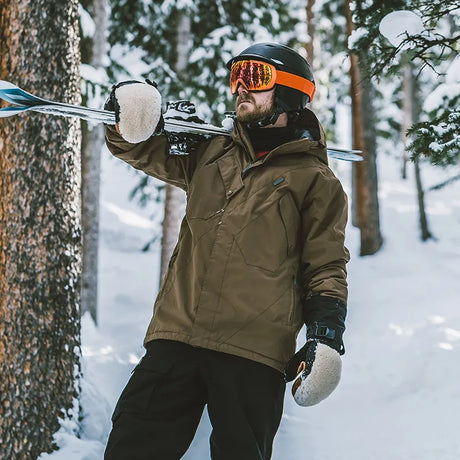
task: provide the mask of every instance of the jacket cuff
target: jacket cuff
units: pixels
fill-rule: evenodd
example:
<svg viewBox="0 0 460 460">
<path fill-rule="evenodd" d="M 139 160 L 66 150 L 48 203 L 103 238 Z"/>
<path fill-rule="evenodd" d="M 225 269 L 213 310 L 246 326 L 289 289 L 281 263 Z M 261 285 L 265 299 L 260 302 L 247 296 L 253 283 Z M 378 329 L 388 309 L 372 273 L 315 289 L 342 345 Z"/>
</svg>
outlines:
<svg viewBox="0 0 460 460">
<path fill-rule="evenodd" d="M 342 337 L 345 330 L 346 304 L 339 299 L 327 296 L 316 295 L 308 299 L 305 303 L 303 309 L 303 317 L 307 330 L 307 340 L 313 339 L 330 346 L 335 349 L 341 354 L 344 354 L 345 350 Z"/>
</svg>

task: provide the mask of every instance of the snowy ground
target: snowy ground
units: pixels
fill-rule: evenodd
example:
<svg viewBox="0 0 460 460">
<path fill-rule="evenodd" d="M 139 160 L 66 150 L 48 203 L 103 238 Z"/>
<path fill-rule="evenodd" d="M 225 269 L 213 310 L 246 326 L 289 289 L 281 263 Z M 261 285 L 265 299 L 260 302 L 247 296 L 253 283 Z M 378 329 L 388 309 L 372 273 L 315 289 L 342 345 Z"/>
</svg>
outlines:
<svg viewBox="0 0 460 460">
<path fill-rule="evenodd" d="M 359 232 L 349 225 L 347 238 L 352 257 L 349 267 L 350 296 L 342 383 L 330 398 L 312 408 L 299 408 L 287 391 L 283 418 L 274 446 L 273 460 L 455 460 L 460 458 L 459 416 L 460 410 L 460 182 L 445 189 L 427 193 L 426 202 L 430 228 L 439 241 L 423 243 L 418 240 L 417 207 L 413 177 L 405 181 L 399 180 L 399 165 L 393 160 L 383 156 L 379 163 L 381 220 L 385 246 L 376 256 L 359 258 Z M 99 282 L 100 289 L 99 326 L 97 330 L 88 318 L 84 317 L 82 334 L 84 379 L 82 397 L 84 416 L 81 438 L 72 435 L 72 424 L 66 424 L 56 436 L 61 449 L 51 455 L 41 455 L 40 460 L 100 460 L 110 427 L 111 411 L 134 366 L 143 353 L 142 339 L 150 317 L 158 283 L 158 252 L 143 253 L 138 250 L 152 235 L 152 225 L 147 218 L 150 212 L 128 201 L 127 194 L 137 180 L 133 171 L 105 151 L 103 158 L 102 207 Z M 208 459 L 209 422 L 205 414 L 191 448 L 184 458 L 188 460 Z M 423 173 L 426 188 L 443 180 L 454 172 L 425 167 Z M 333 166 L 349 192 L 350 166 L 341 161 Z"/>
</svg>

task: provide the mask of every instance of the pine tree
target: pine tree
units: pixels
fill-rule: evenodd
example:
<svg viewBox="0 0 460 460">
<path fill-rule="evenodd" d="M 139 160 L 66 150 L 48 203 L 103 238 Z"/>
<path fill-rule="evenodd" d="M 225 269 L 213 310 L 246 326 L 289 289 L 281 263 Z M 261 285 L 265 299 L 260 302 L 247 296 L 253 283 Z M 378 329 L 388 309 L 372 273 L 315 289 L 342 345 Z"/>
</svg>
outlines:
<svg viewBox="0 0 460 460">
<path fill-rule="evenodd" d="M 0 404 L 0 450 L 2 458 L 11 460 L 34 459 L 42 452 L 53 450 L 52 437 L 59 427 L 59 418 L 75 415 L 76 378 L 79 373 L 80 337 L 79 309 L 81 260 L 80 239 L 80 130 L 78 120 L 27 113 L 21 117 L 8 118 L 0 123 Z M 11 81 L 32 92 L 39 93 L 47 97 L 72 103 L 79 103 L 78 1 L 74 0 L 0 0 L 0 78 Z"/>
</svg>

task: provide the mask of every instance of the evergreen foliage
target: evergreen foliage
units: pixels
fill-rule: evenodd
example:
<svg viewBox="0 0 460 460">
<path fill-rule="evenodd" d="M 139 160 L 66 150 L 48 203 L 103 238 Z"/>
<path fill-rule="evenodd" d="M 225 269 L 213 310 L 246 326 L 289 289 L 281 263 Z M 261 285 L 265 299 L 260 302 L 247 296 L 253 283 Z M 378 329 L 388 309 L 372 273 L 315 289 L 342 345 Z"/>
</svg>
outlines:
<svg viewBox="0 0 460 460">
<path fill-rule="evenodd" d="M 355 38 L 351 44 L 353 51 L 357 53 L 364 64 L 367 76 L 382 79 L 400 74 L 402 63 L 408 58 L 418 69 L 417 76 L 423 86 L 423 94 L 427 96 L 434 93 L 437 100 L 433 102 L 433 97 L 421 107 L 420 122 L 412 126 L 408 132 L 414 139 L 409 147 L 413 158 L 428 157 L 433 164 L 445 166 L 459 161 L 460 139 L 458 135 L 460 128 L 460 113 L 458 109 L 459 97 L 458 86 L 453 85 L 446 77 L 453 66 L 460 67 L 455 61 L 459 47 L 458 25 L 460 24 L 460 14 L 456 0 L 393 0 L 384 3 L 356 0 L 354 19 L 359 28 Z M 407 10 L 412 11 L 421 16 L 425 31 L 416 35 L 406 35 L 397 48 L 393 46 L 379 33 L 379 24 L 385 15 L 395 10 Z M 457 71 L 451 70 L 451 74 Z"/>
<path fill-rule="evenodd" d="M 454 165 L 458 163 L 460 147 L 460 136 L 459 132 L 460 120 L 460 111 L 449 107 L 439 111 L 439 115 L 432 118 L 428 121 L 421 122 L 414 125 L 407 132 L 415 138 L 409 146 L 409 148 L 415 158 L 422 155 L 429 156 L 431 161 L 435 164 L 442 166 Z M 452 105 L 459 106 L 460 101 L 460 97 L 456 96 Z"/>
<path fill-rule="evenodd" d="M 338 130 L 343 131 L 343 126 L 339 126 L 336 111 L 339 104 L 350 105 L 350 82 L 348 73 L 349 67 L 349 59 L 347 55 L 347 35 L 344 2 L 338 0 L 326 1 L 328 2 L 315 3 L 313 20 L 315 24 L 315 58 L 313 63 L 315 80 L 317 86 L 317 90 L 313 104 L 313 109 L 321 121 L 326 133 L 328 141 L 335 142 L 338 136 Z"/>
<path fill-rule="evenodd" d="M 221 117 L 224 111 L 234 107 L 228 87 L 228 72 L 224 65 L 235 53 L 240 51 L 254 40 L 279 41 L 289 45 L 294 44 L 294 32 L 295 20 L 289 15 L 289 1 L 261 0 L 199 0 L 195 1 L 175 0 L 156 2 L 125 0 L 112 0 L 112 14 L 109 40 L 112 47 L 117 46 L 112 54 L 113 69 L 112 76 L 116 81 L 123 66 L 123 54 L 128 54 L 135 48 L 141 52 L 141 58 L 145 65 L 145 70 L 141 75 L 157 81 L 165 100 L 189 99 L 196 103 L 204 103 L 200 108 L 200 113 L 208 118 L 216 115 Z M 177 33 L 181 15 L 188 15 L 191 20 L 191 33 L 190 54 L 186 69 L 179 74 L 174 70 L 177 57 Z M 129 75 L 130 69 L 125 65 L 125 70 Z M 212 110 L 207 110 L 204 105 L 210 106 Z M 287 30 L 292 33 L 280 35 Z"/>
</svg>

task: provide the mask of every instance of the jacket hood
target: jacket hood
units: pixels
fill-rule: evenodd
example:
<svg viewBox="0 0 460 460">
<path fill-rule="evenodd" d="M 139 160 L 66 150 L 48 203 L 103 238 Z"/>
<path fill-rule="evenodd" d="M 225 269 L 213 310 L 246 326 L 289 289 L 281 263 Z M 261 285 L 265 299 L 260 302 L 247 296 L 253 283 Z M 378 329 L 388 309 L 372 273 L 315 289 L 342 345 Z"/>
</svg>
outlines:
<svg viewBox="0 0 460 460">
<path fill-rule="evenodd" d="M 324 131 L 315 114 L 310 110 L 306 108 L 300 112 L 298 119 L 294 122 L 295 126 L 295 136 L 292 141 L 288 142 L 277 147 L 265 156 L 267 159 L 274 155 L 296 153 L 303 153 L 315 156 L 323 163 L 328 165 L 326 140 Z M 246 125 L 235 119 L 234 128 L 232 134 L 233 141 L 242 146 L 251 156 L 254 160 L 256 157 L 249 136 Z"/>
</svg>

